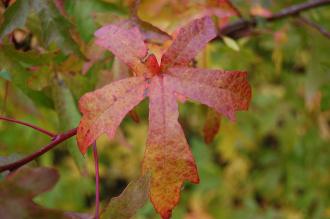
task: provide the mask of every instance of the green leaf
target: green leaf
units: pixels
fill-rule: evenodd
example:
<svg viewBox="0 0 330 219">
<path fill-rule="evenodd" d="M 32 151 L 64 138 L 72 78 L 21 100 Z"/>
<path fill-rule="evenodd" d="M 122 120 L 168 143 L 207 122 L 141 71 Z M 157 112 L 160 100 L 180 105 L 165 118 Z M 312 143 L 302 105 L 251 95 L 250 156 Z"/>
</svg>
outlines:
<svg viewBox="0 0 330 219">
<path fill-rule="evenodd" d="M 43 31 L 43 39 L 47 46 L 48 45 L 53 42 L 66 54 L 74 53 L 78 55 L 82 58 L 85 58 L 80 50 L 79 46 L 75 40 L 71 37 L 70 29 L 72 29 L 72 25 L 66 18 L 61 15 L 56 6 L 52 0 L 33 0 L 33 6 L 34 10 L 38 13 L 41 23 Z"/>
<path fill-rule="evenodd" d="M 44 94 L 43 92 L 37 91 L 30 89 L 27 85 L 27 81 L 30 75 L 28 71 L 22 66 L 19 60 L 17 60 L 17 57 L 13 56 L 11 52 L 10 51 L 9 47 L 5 46 L 1 46 L 0 49 L 0 62 L 2 66 L 1 67 L 9 72 L 12 83 L 16 86 L 25 94 L 30 98 L 37 104 L 41 106 L 46 106 L 44 107 L 52 108 L 53 104 L 51 99 Z"/>
<path fill-rule="evenodd" d="M 24 26 L 30 9 L 29 1 L 27 0 L 16 0 L 16 2 L 7 9 L 4 14 L 4 21 L 0 28 L 0 39 L 2 38 L 7 34 L 11 32 L 16 28 Z"/>
<path fill-rule="evenodd" d="M 61 79 L 59 74 L 59 76 L 53 79 L 52 93 L 53 99 L 55 105 L 55 109 L 59 117 L 60 131 L 65 131 L 77 127 L 79 123 L 80 119 L 80 114 L 78 110 L 72 94 L 70 90 L 66 85 L 64 81 Z M 81 171 L 85 169 L 84 157 L 80 152 L 77 146 L 75 138 L 70 138 L 64 143 L 67 147 L 69 151 L 75 162 Z"/>
<path fill-rule="evenodd" d="M 237 43 L 234 39 L 224 36 L 222 37 L 224 42 L 227 46 L 235 51 L 239 51 L 240 49 L 239 45 Z"/>
<path fill-rule="evenodd" d="M 149 174 L 142 176 L 136 180 L 132 181 L 121 194 L 121 195 L 117 197 L 112 199 L 102 215 L 101 214 L 101 219 L 113 219 L 111 218 L 120 219 L 128 219 L 135 215 L 136 211 L 144 206 L 148 198 L 149 189 L 150 185 L 150 175 Z"/>
</svg>

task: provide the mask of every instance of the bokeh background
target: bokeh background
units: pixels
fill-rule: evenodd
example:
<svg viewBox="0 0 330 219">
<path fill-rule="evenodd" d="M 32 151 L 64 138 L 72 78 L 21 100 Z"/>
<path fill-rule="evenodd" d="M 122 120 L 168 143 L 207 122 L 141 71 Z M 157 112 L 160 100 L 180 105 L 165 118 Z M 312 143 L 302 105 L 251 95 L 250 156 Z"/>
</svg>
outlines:
<svg viewBox="0 0 330 219">
<path fill-rule="evenodd" d="M 202 51 L 196 60 L 196 65 L 205 68 L 248 71 L 253 94 L 250 110 L 246 112 L 239 112 L 236 124 L 223 118 L 219 132 L 209 145 L 204 142 L 203 129 L 208 109 L 202 105 L 190 102 L 180 105 L 180 120 L 196 161 L 201 181 L 198 185 L 186 184 L 182 190 L 180 203 L 174 210 L 172 219 L 306 219 L 330 219 L 330 46 L 330 40 L 304 23 L 298 18 L 290 18 L 268 24 L 261 19 L 258 27 L 247 37 L 225 43 L 221 40 L 215 40 Z M 0 71 L 0 105 L 3 115 L 29 122 L 56 132 L 76 127 L 80 118 L 76 105 L 81 95 L 130 73 L 109 52 L 83 75 L 84 60 L 72 55 L 57 56 L 55 76 L 52 68 L 48 66 L 38 70 L 29 77 L 29 88 L 45 92 L 56 103 L 51 107 L 35 103 L 18 88 L 10 83 L 10 72 Z M 119 195 L 130 181 L 140 176 L 148 126 L 148 102 L 144 101 L 136 109 L 140 122 L 136 123 L 129 115 L 122 124 L 115 139 L 110 141 L 105 135 L 97 141 L 100 159 L 101 183 L 101 198 L 103 207 L 113 197 Z M 71 211 L 92 211 L 94 207 L 94 166 L 91 151 L 84 157 L 79 154 L 74 138 L 36 160 L 31 166 L 55 166 L 61 174 L 60 181 L 53 190 L 35 199 L 44 206 Z M 75 34 L 79 35 L 86 51 L 90 51 L 95 30 L 99 27 L 116 19 L 129 17 L 128 1 L 104 0 L 66 0 L 65 8 L 75 27 Z M 177 28 L 202 15 L 206 6 L 206 1 L 172 0 L 144 0 L 140 5 L 138 13 L 141 18 L 170 33 L 174 33 Z M 15 159 L 31 153 L 50 141 L 46 137 L 26 127 L 0 122 L 0 156 L 4 159 Z M 232 0 L 244 17 L 249 17 L 258 9 L 266 13 L 276 12 L 285 7 L 305 1 L 291 0 L 280 1 L 264 0 Z M 330 7 L 321 7 L 302 14 L 330 31 Z M 159 218 L 149 201 L 134 218 L 139 219 Z M 32 16 L 25 29 L 32 30 L 38 39 L 38 31 Z M 165 46 L 149 45 L 157 55 L 171 42 L 165 42 Z M 231 22 L 238 17 L 224 17 L 217 22 Z M 92 49 L 90 54 L 97 53 Z"/>
</svg>

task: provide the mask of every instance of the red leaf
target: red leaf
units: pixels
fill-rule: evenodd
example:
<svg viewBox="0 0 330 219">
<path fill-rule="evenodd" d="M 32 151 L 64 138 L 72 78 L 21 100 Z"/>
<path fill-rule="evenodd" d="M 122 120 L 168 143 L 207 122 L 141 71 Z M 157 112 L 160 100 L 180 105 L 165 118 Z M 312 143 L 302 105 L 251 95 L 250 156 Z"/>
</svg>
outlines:
<svg viewBox="0 0 330 219">
<path fill-rule="evenodd" d="M 113 138 L 116 130 L 124 117 L 129 112 L 141 101 L 144 99 L 145 95 L 146 83 L 144 77 L 133 77 L 131 78 L 125 79 L 114 82 L 102 88 L 87 94 L 82 97 L 79 102 L 79 109 L 84 115 L 78 127 L 77 137 L 79 146 L 82 153 L 86 153 L 88 147 L 103 133 L 107 133 L 109 138 Z"/>
<path fill-rule="evenodd" d="M 221 115 L 213 110 L 211 109 L 209 109 L 207 115 L 203 131 L 204 135 L 204 139 L 205 143 L 209 144 L 211 143 L 218 132 L 220 128 L 221 122 Z"/>
<path fill-rule="evenodd" d="M 216 37 L 217 33 L 213 23 L 210 17 L 203 17 L 205 18 L 197 19 L 186 26 L 179 30 L 179 32 L 176 38 L 171 46 L 165 53 L 162 58 L 161 63 L 161 68 L 164 72 L 168 67 L 179 66 L 187 66 L 189 63 L 206 44 L 215 37 Z"/>
<path fill-rule="evenodd" d="M 202 103 L 214 109 L 218 112 L 226 116 L 231 120 L 235 120 L 235 111 L 242 110 L 247 110 L 248 108 L 251 96 L 251 90 L 246 78 L 247 74 L 246 72 L 213 70 L 193 68 L 177 67 L 168 70 L 169 79 L 177 89 L 175 91 L 194 100 Z"/>
<path fill-rule="evenodd" d="M 95 36 L 97 37 L 96 44 L 102 47 L 106 48 L 110 50 L 122 61 L 126 64 L 137 74 L 142 75 L 148 71 L 148 70 L 142 60 L 146 57 L 148 53 L 146 45 L 144 44 L 143 37 L 139 31 L 137 27 L 131 26 L 130 22 L 120 22 L 120 23 L 108 25 L 96 31 Z"/>
<path fill-rule="evenodd" d="M 184 27 L 180 31 L 172 46 L 167 50 L 162 58 L 161 70 L 154 55 L 149 55 L 137 29 L 128 27 L 124 23 L 123 27 L 116 25 L 109 25 L 96 32 L 97 42 L 102 46 L 107 48 L 120 58 L 134 70 L 136 75 L 145 75 L 118 81 L 83 96 L 78 103 L 83 116 L 78 128 L 77 138 L 80 149 L 84 154 L 92 142 L 103 133 L 107 133 L 109 137 L 113 138 L 115 132 L 125 115 L 145 97 L 149 96 L 149 128 L 147 144 L 143 166 L 143 172 L 151 172 L 151 181 L 150 196 L 152 203 L 163 218 L 169 218 L 173 209 L 178 202 L 181 188 L 185 180 L 198 184 L 199 180 L 195 163 L 182 129 L 178 121 L 178 102 L 188 98 L 205 104 L 231 119 L 235 121 L 235 111 L 248 109 L 251 96 L 251 89 L 246 79 L 247 73 L 238 71 L 226 71 L 192 68 L 186 67 L 189 63 L 208 41 L 217 35 L 211 19 L 207 18 L 198 19 Z"/>
<path fill-rule="evenodd" d="M 143 165 L 143 172 L 151 172 L 152 176 L 150 194 L 151 200 L 157 210 L 163 218 L 169 218 L 172 210 L 178 202 L 183 181 L 188 180 L 194 183 L 199 183 L 199 178 L 197 172 L 196 165 L 186 140 L 182 129 L 178 121 L 178 105 L 174 94 L 175 88 L 167 77 L 157 76 L 151 80 L 149 97 L 150 101 L 149 106 L 149 127 L 147 145 Z"/>
</svg>

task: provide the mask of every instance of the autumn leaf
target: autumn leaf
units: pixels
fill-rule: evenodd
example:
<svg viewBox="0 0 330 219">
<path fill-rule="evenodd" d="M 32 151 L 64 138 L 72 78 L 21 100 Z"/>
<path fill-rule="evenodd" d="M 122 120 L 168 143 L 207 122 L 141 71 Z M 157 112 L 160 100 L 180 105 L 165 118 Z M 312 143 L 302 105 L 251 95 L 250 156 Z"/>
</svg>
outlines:
<svg viewBox="0 0 330 219">
<path fill-rule="evenodd" d="M 221 115 L 215 111 L 211 109 L 209 109 L 207 113 L 205 124 L 203 130 L 204 135 L 204 139 L 205 143 L 209 144 L 211 143 L 218 132 L 220 128 L 221 122 Z"/>
<path fill-rule="evenodd" d="M 147 201 L 148 197 L 149 190 L 150 184 L 150 174 L 145 174 L 147 175 L 142 176 L 137 179 L 132 181 L 118 197 L 112 198 L 109 204 L 101 215 L 101 219 L 127 219 L 131 218 L 135 214 L 138 209 L 143 207 Z"/>
<path fill-rule="evenodd" d="M 79 108 L 83 115 L 82 119 L 78 127 L 77 139 L 80 150 L 85 154 L 89 147 L 103 132 L 113 139 L 116 130 L 127 113 L 145 98 L 149 97 L 149 127 L 147 143 L 143 165 L 143 173 L 151 172 L 150 198 L 156 210 L 164 219 L 170 218 L 172 210 L 178 203 L 182 186 L 184 181 L 189 181 L 193 183 L 198 183 L 199 179 L 195 162 L 181 127 L 178 121 L 178 100 L 187 98 L 204 104 L 230 119 L 235 121 L 235 112 L 241 110 L 247 110 L 251 97 L 251 89 L 246 78 L 248 73 L 239 71 L 232 71 L 212 70 L 189 67 L 190 62 L 205 45 L 217 35 L 211 18 L 205 17 L 193 21 L 181 29 L 171 46 L 164 54 L 159 65 L 154 55 L 150 54 L 138 29 L 122 23 L 122 26 L 115 24 L 103 27 L 96 32 L 97 44 L 113 52 L 116 56 L 129 66 L 137 76 L 116 81 L 102 88 L 84 95 L 79 102 Z"/>
<path fill-rule="evenodd" d="M 63 212 L 56 210 L 43 208 L 43 207 L 34 203 L 32 199 L 36 196 L 48 190 L 54 186 L 57 181 L 59 177 L 58 173 L 54 170 L 49 168 L 31 168 L 25 167 L 6 177 L 6 179 L 0 183 L 0 219 L 12 219 L 17 218 L 36 219 L 51 218 L 56 219 L 69 218 Z"/>
</svg>

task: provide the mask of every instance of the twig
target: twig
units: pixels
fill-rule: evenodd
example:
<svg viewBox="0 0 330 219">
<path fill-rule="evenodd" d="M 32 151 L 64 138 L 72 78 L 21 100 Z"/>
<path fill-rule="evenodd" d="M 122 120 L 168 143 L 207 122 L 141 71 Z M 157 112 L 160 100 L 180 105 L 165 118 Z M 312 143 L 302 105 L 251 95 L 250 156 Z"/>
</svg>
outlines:
<svg viewBox="0 0 330 219">
<path fill-rule="evenodd" d="M 36 130 L 53 138 L 57 135 L 55 134 L 54 134 L 44 129 L 28 123 L 14 119 L 2 116 L 0 116 L 0 120 L 6 121 L 22 125 L 32 128 Z"/>
<path fill-rule="evenodd" d="M 51 142 L 42 148 L 30 155 L 24 158 L 14 162 L 6 165 L 0 166 L 0 173 L 8 170 L 11 171 L 12 171 L 28 163 L 47 152 L 64 141 L 70 138 L 75 135 L 76 135 L 77 131 L 77 129 L 76 128 L 55 136 Z"/>
<path fill-rule="evenodd" d="M 330 5 L 330 0 L 313 0 L 315 1 L 310 1 L 303 3 L 294 5 L 283 9 L 279 12 L 274 14 L 267 18 L 265 18 L 265 22 L 272 22 L 289 17 L 298 15 L 299 13 L 312 9 L 323 6 Z M 257 20 L 256 18 L 253 18 L 249 19 L 240 19 L 237 21 L 227 25 L 228 26 L 223 27 L 219 32 L 219 37 L 216 39 L 221 39 L 221 36 L 225 35 L 230 37 L 234 39 L 237 39 L 243 37 L 247 35 L 251 32 L 251 30 L 257 26 Z"/>
<path fill-rule="evenodd" d="M 330 39 L 330 32 L 328 31 L 327 30 L 316 23 L 302 16 L 299 16 L 299 20 L 303 23 L 307 25 L 316 30 L 326 37 Z"/>
<path fill-rule="evenodd" d="M 99 219 L 99 208 L 100 202 L 99 193 L 100 195 L 99 186 L 99 162 L 96 143 L 95 141 L 93 144 L 93 154 L 95 166 L 95 181 L 96 185 L 95 190 L 95 219 Z"/>
</svg>

